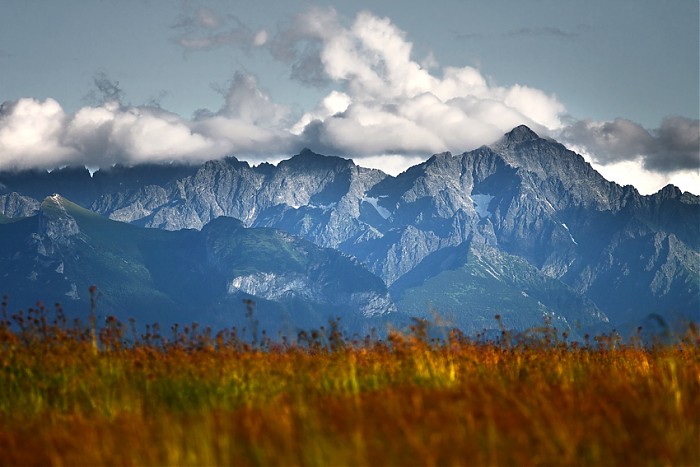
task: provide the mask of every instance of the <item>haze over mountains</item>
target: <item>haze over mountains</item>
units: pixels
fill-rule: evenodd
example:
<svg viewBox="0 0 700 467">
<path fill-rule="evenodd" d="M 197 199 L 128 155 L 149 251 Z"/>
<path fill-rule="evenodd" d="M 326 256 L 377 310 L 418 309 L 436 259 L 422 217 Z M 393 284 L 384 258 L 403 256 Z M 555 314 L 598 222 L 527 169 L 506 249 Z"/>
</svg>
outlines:
<svg viewBox="0 0 700 467">
<path fill-rule="evenodd" d="M 499 313 L 507 326 L 521 329 L 541 325 L 545 316 L 578 336 L 591 330 L 631 327 L 652 317 L 660 322 L 700 320 L 700 197 L 669 185 L 652 196 L 642 196 L 631 186 L 622 187 L 603 178 L 582 157 L 520 125 L 492 145 L 457 155 L 441 153 L 395 177 L 356 165 L 350 160 L 317 154 L 308 149 L 276 165 L 251 166 L 232 157 L 192 166 L 174 164 L 108 168 L 91 174 L 84 168 L 0 173 L 0 259 L 5 268 L 0 285 L 17 306 L 27 306 L 40 298 L 83 307 L 88 284 L 97 282 L 108 310 L 148 321 L 198 321 L 224 325 L 240 322 L 241 298 L 253 298 L 271 326 L 283 320 L 290 326 L 316 325 L 338 314 L 356 327 L 438 313 L 445 322 L 472 333 L 497 326 L 492 316 Z"/>
</svg>

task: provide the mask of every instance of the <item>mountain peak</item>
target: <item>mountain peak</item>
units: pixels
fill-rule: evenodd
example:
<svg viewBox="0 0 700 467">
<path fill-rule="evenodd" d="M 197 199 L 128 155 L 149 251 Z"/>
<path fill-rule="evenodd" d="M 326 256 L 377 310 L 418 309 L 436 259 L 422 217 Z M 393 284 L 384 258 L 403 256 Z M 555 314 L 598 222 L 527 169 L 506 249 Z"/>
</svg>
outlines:
<svg viewBox="0 0 700 467">
<path fill-rule="evenodd" d="M 78 234 L 80 230 L 76 221 L 66 210 L 66 204 L 70 208 L 73 204 L 58 194 L 54 194 L 45 198 L 42 203 L 39 212 L 39 232 L 59 243 L 66 244 L 70 242 L 70 238 Z"/>
<path fill-rule="evenodd" d="M 56 193 L 52 194 L 52 195 L 48 196 L 43 200 L 42 204 L 42 208 L 45 208 L 47 206 L 54 206 L 63 207 L 63 203 L 65 200 L 60 194 Z"/>
<path fill-rule="evenodd" d="M 292 159 L 300 158 L 301 159 L 314 159 L 323 160 L 334 157 L 332 156 L 327 156 L 322 154 L 316 153 L 307 147 L 304 147 L 298 154 L 292 157 Z"/>
<path fill-rule="evenodd" d="M 681 190 L 673 184 L 668 184 L 656 193 L 656 196 L 660 196 L 663 199 L 670 199 L 681 198 L 682 194 Z"/>
<path fill-rule="evenodd" d="M 336 166 L 337 164 L 352 163 L 352 161 L 336 156 L 330 156 L 317 153 L 308 148 L 303 148 L 299 154 L 295 155 L 289 159 L 281 162 L 280 165 L 282 166 L 290 164 L 302 164 L 305 166 L 318 166 L 325 167 Z"/>
<path fill-rule="evenodd" d="M 539 139 L 539 135 L 538 135 L 528 127 L 525 125 L 519 125 L 511 130 L 511 131 L 505 134 L 506 140 L 510 142 L 517 143 Z"/>
<path fill-rule="evenodd" d="M 40 206 L 39 211 L 40 215 L 52 217 L 78 217 L 83 218 L 87 217 L 94 218 L 100 218 L 101 216 L 95 212 L 88 210 L 57 193 L 54 193 L 43 200 Z"/>
</svg>

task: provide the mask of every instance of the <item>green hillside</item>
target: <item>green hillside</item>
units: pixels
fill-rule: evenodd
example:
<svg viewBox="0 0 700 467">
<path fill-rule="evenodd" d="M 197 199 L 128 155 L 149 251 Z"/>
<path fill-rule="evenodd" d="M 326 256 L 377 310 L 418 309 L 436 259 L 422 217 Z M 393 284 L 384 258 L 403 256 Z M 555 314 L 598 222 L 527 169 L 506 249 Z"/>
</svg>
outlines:
<svg viewBox="0 0 700 467">
<path fill-rule="evenodd" d="M 319 326 L 332 316 L 359 314 L 359 307 L 341 293 L 363 292 L 387 295 L 387 291 L 381 280 L 367 271 L 354 261 L 333 250 L 320 248 L 310 243 L 273 229 L 248 229 L 235 219 L 219 218 L 200 231 L 191 230 L 171 231 L 148 229 L 106 219 L 59 196 L 51 196 L 44 201 L 38 216 L 0 225 L 0 234 L 4 240 L 0 246 L 0 258 L 5 269 L 0 284 L 0 293 L 7 293 L 15 306 L 32 306 L 38 298 L 48 304 L 59 302 L 76 315 L 85 316 L 89 309 L 88 288 L 94 283 L 98 288 L 98 312 L 103 316 L 114 314 L 124 319 L 133 316 L 143 323 L 156 321 L 164 325 L 197 321 L 217 326 L 246 325 L 244 298 L 257 302 L 257 317 L 267 329 L 274 330 L 283 326 Z M 273 287 L 279 287 L 283 293 L 278 293 Z"/>
<path fill-rule="evenodd" d="M 599 310 L 588 300 L 581 297 L 560 282 L 546 276 L 522 258 L 510 255 L 485 245 L 475 245 L 464 243 L 459 246 L 442 250 L 428 257 L 414 270 L 392 285 L 391 291 L 399 309 L 411 315 L 425 315 L 436 314 L 449 324 L 473 331 L 496 329 L 498 325 L 494 317 L 499 314 L 506 327 L 512 329 L 524 329 L 542 325 L 546 317 L 558 328 L 571 328 L 576 332 L 598 322 Z"/>
</svg>

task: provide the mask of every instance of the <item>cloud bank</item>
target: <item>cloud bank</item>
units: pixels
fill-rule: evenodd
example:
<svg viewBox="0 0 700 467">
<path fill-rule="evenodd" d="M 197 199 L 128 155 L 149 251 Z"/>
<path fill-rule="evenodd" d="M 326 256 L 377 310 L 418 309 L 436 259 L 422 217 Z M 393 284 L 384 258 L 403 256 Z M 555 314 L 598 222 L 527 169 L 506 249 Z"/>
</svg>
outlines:
<svg viewBox="0 0 700 467">
<path fill-rule="evenodd" d="M 66 114 L 58 102 L 50 98 L 43 101 L 27 98 L 5 103 L 0 107 L 0 168 L 51 168 L 74 164 L 101 167 L 119 163 L 130 165 L 146 162 L 184 161 L 189 162 L 203 161 L 233 153 L 245 154 L 254 160 L 261 160 L 266 156 L 289 153 L 295 149 L 290 133 L 282 129 L 287 125 L 288 109 L 274 103 L 258 89 L 255 79 L 249 75 L 237 74 L 231 82 L 222 107 L 216 112 L 202 110 L 191 119 L 186 119 L 155 106 L 137 106 L 125 105 L 115 98 L 117 86 L 99 75 L 96 79 L 104 100 L 100 105 L 83 107 L 73 114 Z"/>
<path fill-rule="evenodd" d="M 434 75 L 412 57 L 412 45 L 391 21 L 362 11 L 347 27 L 333 9 L 310 9 L 269 36 L 264 30 L 255 33 L 232 18 L 223 19 L 206 9 L 198 9 L 193 17 L 182 20 L 175 28 L 184 30 L 178 41 L 183 47 L 194 49 L 226 44 L 233 45 L 259 44 L 291 66 L 291 78 L 307 83 L 329 82 L 335 87 L 315 108 L 293 118 L 290 109 L 272 102 L 250 75 L 236 74 L 219 111 L 202 110 L 189 120 L 153 106 L 123 106 L 121 88 L 103 75 L 95 78 L 97 88 L 104 97 L 101 105 L 86 107 L 67 115 L 56 101 L 27 98 L 4 104 L 0 113 L 0 167 L 45 166 L 70 163 L 87 163 L 95 166 L 113 162 L 133 163 L 174 159 L 199 160 L 231 153 L 245 157 L 283 154 L 306 145 L 327 153 L 360 157 L 388 154 L 422 155 L 445 150 L 461 151 L 492 141 L 517 124 L 525 123 L 540 131 L 559 128 L 564 107 L 555 97 L 523 85 L 504 87 L 490 84 L 478 69 L 446 67 Z"/>
<path fill-rule="evenodd" d="M 602 165 L 607 165 L 627 161 L 641 161 L 645 169 L 656 172 L 669 173 L 687 170 L 697 170 L 700 166 L 700 120 L 682 117 L 667 117 L 661 123 L 658 129 L 648 130 L 637 123 L 626 119 L 616 119 L 612 121 L 600 122 L 585 120 L 579 121 L 563 129 L 558 137 L 562 140 L 581 147 L 590 154 L 593 161 Z"/>
<path fill-rule="evenodd" d="M 119 163 L 130 165 L 148 161 L 201 161 L 231 154 L 254 162 L 289 155 L 306 146 L 323 153 L 355 158 L 394 173 L 430 154 L 447 150 L 458 153 L 491 143 L 516 125 L 526 124 L 540 134 L 554 136 L 586 150 L 594 162 L 602 165 L 641 159 L 646 170 L 665 173 L 697 169 L 698 121 L 677 117 L 665 119 L 658 129 L 650 131 L 631 121 L 596 122 L 585 119 L 568 125 L 565 106 L 553 95 L 525 85 L 499 86 L 474 67 L 439 67 L 433 56 L 414 57 L 412 44 L 390 20 L 362 11 L 350 22 L 329 8 L 313 8 L 278 26 L 275 32 L 251 29 L 233 17 L 221 17 L 206 9 L 199 9 L 173 27 L 179 32 L 175 42 L 189 51 L 228 46 L 268 51 L 274 58 L 290 65 L 290 78 L 304 85 L 330 87 L 328 94 L 312 108 L 296 115 L 289 107 L 273 102 L 250 74 L 236 73 L 218 110 L 201 109 L 188 119 L 153 105 L 124 105 L 122 89 L 103 74 L 96 75 L 95 85 L 102 98 L 95 104 L 67 114 L 56 100 L 25 98 L 0 106 L 0 169 L 84 164 L 94 168 Z"/>
</svg>

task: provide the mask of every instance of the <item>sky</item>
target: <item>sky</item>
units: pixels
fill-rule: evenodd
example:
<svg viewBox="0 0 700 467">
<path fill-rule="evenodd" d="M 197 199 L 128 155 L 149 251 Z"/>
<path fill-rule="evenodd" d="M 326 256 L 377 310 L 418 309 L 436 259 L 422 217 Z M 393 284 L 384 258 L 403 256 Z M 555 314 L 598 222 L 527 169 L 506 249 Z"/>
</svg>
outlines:
<svg viewBox="0 0 700 467">
<path fill-rule="evenodd" d="M 516 125 L 525 124 L 542 136 L 554 138 L 582 155 L 607 178 L 650 195 L 669 183 L 700 194 L 699 64 L 700 60 L 699 3 L 695 0 L 654 1 L 638 0 L 494 0 L 489 2 L 464 0 L 407 0 L 310 2 L 300 1 L 54 0 L 1 0 L 0 15 L 0 169 L 34 167 L 51 168 L 77 163 L 94 168 L 116 164 L 180 160 L 194 162 L 231 155 L 253 163 L 282 160 L 307 147 L 317 152 L 351 158 L 360 164 L 395 174 L 439 151 L 461 153 L 493 142 Z"/>
</svg>

